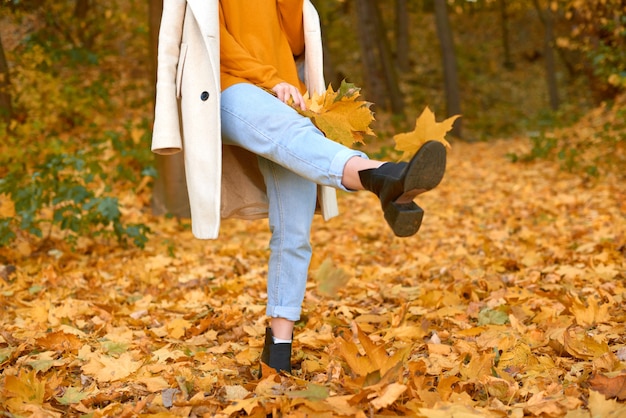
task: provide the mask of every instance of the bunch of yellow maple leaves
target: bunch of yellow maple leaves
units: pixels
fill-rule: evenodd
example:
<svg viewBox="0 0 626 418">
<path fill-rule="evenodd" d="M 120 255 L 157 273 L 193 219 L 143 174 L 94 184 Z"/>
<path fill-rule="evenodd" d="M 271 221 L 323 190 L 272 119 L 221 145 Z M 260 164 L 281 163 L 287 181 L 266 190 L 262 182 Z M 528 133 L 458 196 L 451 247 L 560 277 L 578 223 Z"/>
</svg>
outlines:
<svg viewBox="0 0 626 418">
<path fill-rule="evenodd" d="M 299 112 L 310 118 L 313 122 L 327 137 L 348 147 L 356 143 L 363 143 L 367 135 L 375 135 L 370 126 L 374 120 L 374 116 L 371 110 L 371 103 L 359 99 L 361 90 L 353 84 L 343 81 L 339 89 L 335 92 L 330 85 L 323 94 L 305 95 L 306 110 Z M 413 132 L 398 134 L 394 136 L 396 150 L 404 152 L 403 158 L 414 154 L 426 141 L 435 140 L 443 143 L 446 147 L 450 148 L 450 144 L 445 138 L 446 134 L 451 130 L 454 122 L 460 115 L 451 116 L 438 124 L 433 113 L 427 106 L 417 119 Z"/>
</svg>

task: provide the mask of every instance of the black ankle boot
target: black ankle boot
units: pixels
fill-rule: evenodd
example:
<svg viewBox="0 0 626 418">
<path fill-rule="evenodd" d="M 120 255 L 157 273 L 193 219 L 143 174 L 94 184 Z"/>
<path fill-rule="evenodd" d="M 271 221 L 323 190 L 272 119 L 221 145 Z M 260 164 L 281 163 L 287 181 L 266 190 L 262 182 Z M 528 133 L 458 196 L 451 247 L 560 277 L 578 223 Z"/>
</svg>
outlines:
<svg viewBox="0 0 626 418">
<path fill-rule="evenodd" d="M 273 340 L 273 336 L 271 328 L 267 326 L 266 330 L 265 341 L 261 357 L 261 361 L 278 372 L 285 371 L 291 374 L 291 357 L 292 343 L 283 343 L 275 344 Z"/>
<path fill-rule="evenodd" d="M 359 171 L 359 177 L 365 189 L 375 193 L 380 199 L 385 218 L 396 236 L 403 237 L 414 235 L 420 228 L 423 216 L 423 210 L 412 201 L 417 195 L 432 189 L 438 185 L 443 177 L 446 165 L 446 150 L 442 143 L 435 141 L 428 141 L 420 148 L 408 163 L 386 163 L 377 168 Z"/>
</svg>

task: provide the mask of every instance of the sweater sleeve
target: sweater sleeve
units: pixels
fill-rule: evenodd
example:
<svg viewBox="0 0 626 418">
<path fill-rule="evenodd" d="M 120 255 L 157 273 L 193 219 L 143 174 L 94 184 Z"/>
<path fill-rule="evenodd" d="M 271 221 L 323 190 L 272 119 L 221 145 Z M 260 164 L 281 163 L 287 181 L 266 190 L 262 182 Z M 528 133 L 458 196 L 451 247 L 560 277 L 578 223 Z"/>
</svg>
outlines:
<svg viewBox="0 0 626 418">
<path fill-rule="evenodd" d="M 278 8 L 283 29 L 286 35 L 292 52 L 294 56 L 300 56 L 304 51 L 303 11 L 303 0 L 277 0 Z"/>
<path fill-rule="evenodd" d="M 269 89 L 283 81 L 278 75 L 277 71 L 273 66 L 265 64 L 248 53 L 246 49 L 242 47 L 230 33 L 225 25 L 225 21 L 222 7 L 220 2 L 220 48 L 221 70 L 233 76 L 244 79 L 255 85 Z"/>
</svg>

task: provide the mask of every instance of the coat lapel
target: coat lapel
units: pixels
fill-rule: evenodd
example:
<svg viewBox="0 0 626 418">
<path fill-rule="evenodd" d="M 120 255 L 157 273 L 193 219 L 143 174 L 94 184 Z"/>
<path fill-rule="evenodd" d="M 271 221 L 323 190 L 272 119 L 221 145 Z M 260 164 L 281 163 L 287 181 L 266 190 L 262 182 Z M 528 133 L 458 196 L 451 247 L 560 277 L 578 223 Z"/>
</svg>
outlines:
<svg viewBox="0 0 626 418">
<path fill-rule="evenodd" d="M 218 0 L 186 0 L 199 26 L 204 37 L 219 37 L 219 17 Z"/>
<path fill-rule="evenodd" d="M 203 41 L 197 40 L 199 42 L 203 42 L 207 51 L 212 70 L 211 73 L 215 84 L 219 91 L 220 79 L 219 34 L 219 0 L 187 0 L 188 6 L 199 29 Z"/>
</svg>

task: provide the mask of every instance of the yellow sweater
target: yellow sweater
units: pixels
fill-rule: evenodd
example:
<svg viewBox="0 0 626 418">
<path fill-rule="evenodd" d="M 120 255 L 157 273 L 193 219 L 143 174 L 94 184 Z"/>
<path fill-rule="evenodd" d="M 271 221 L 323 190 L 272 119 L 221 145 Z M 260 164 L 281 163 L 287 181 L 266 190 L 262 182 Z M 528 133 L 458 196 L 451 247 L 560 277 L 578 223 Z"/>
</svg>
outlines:
<svg viewBox="0 0 626 418">
<path fill-rule="evenodd" d="M 245 82 L 269 89 L 282 81 L 297 86 L 303 94 L 307 90 L 298 76 L 294 57 L 304 53 L 304 38 L 302 18 L 303 0 L 220 0 L 220 38 L 221 84 L 222 91 L 233 84 Z"/>
</svg>

